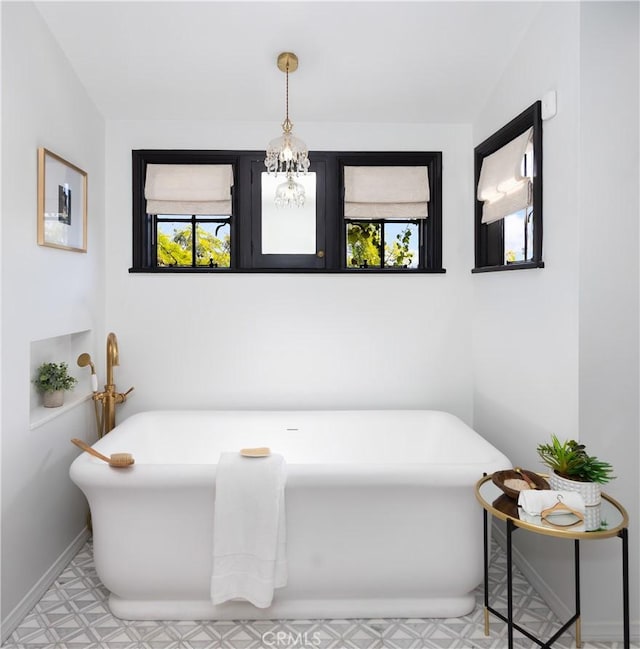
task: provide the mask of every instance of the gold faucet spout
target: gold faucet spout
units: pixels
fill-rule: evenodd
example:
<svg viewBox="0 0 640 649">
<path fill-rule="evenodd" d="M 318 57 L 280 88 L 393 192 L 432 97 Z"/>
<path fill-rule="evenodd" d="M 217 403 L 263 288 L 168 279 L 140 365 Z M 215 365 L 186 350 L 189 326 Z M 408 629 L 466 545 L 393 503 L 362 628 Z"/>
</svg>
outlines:
<svg viewBox="0 0 640 649">
<path fill-rule="evenodd" d="M 114 386 L 113 373 L 113 367 L 119 365 L 119 355 L 117 339 L 115 333 L 112 332 L 108 334 L 106 348 L 106 363 L 107 367 L 106 386 Z"/>
<path fill-rule="evenodd" d="M 102 416 L 98 417 L 98 412 L 96 409 L 96 418 L 98 426 L 98 433 L 100 437 L 111 431 L 115 426 L 116 405 L 125 402 L 133 387 L 124 393 L 117 392 L 113 376 L 113 367 L 119 365 L 119 352 L 117 338 L 115 334 L 112 332 L 108 334 L 106 348 L 106 359 L 107 363 L 106 372 L 106 383 L 102 392 L 94 391 L 92 398 L 96 404 L 100 402 L 102 409 Z M 78 358 L 78 363 L 82 366 L 88 363 L 87 358 L 89 358 L 87 353 Z"/>
</svg>

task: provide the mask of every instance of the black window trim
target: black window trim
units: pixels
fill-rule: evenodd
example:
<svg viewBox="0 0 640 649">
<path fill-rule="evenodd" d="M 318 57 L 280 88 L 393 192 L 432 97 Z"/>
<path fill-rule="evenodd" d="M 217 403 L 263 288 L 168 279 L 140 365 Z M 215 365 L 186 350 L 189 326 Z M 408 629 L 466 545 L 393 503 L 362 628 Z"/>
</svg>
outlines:
<svg viewBox="0 0 640 649">
<path fill-rule="evenodd" d="M 542 132 L 541 101 L 537 101 L 511 121 L 474 148 L 474 164 L 475 180 L 474 184 L 475 224 L 475 266 L 470 272 L 477 273 L 538 268 L 544 268 L 542 257 L 543 227 L 542 210 L 543 165 Z M 532 126 L 533 130 L 534 167 L 533 174 L 533 252 L 531 260 L 497 264 L 488 262 L 491 257 L 495 258 L 499 251 L 504 251 L 503 232 L 503 220 L 490 224 L 482 224 L 482 211 L 483 203 L 477 199 L 477 189 L 483 159 L 499 149 Z"/>
<path fill-rule="evenodd" d="M 442 152 L 350 152 L 313 151 L 308 155 L 312 161 L 323 161 L 325 166 L 326 197 L 325 248 L 325 268 L 279 268 L 255 267 L 251 241 L 256 230 L 252 225 L 252 162 L 264 159 L 264 151 L 178 150 L 141 150 L 132 150 L 132 224 L 132 264 L 129 273 L 170 273 L 174 274 L 207 273 L 280 273 L 411 274 L 441 274 L 447 272 L 442 266 Z M 343 252 L 345 246 L 344 207 L 342 191 L 337 190 L 343 187 L 343 169 L 345 165 L 405 165 L 428 165 L 431 188 L 429 215 L 422 225 L 427 234 L 424 254 L 425 268 L 348 268 Z M 232 268 L 186 267 L 156 267 L 153 251 L 154 220 L 152 215 L 147 215 L 144 194 L 144 186 L 147 164 L 232 164 L 235 183 L 232 190 L 231 246 Z"/>
</svg>

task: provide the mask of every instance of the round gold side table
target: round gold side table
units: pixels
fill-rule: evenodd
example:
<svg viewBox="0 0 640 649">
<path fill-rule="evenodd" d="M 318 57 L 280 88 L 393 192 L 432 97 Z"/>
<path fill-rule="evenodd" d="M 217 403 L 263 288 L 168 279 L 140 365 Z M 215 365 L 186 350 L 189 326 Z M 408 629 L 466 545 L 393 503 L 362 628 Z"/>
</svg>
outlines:
<svg viewBox="0 0 640 649">
<path fill-rule="evenodd" d="M 587 514 L 582 524 L 578 519 L 570 520 L 571 514 L 564 514 L 562 518 L 557 519 L 560 524 L 554 524 L 536 517 L 528 516 L 518 508 L 516 501 L 505 494 L 492 482 L 491 476 L 485 476 L 476 483 L 475 491 L 477 500 L 483 508 L 484 534 L 484 613 L 485 635 L 489 635 L 489 614 L 493 614 L 508 624 L 508 648 L 513 649 L 513 634 L 514 628 L 544 649 L 549 647 L 574 623 L 576 632 L 576 646 L 581 647 L 580 610 L 580 541 L 618 537 L 622 539 L 623 627 L 624 649 L 630 648 L 629 614 L 628 514 L 620 503 L 603 493 L 601 504 L 593 508 L 587 508 Z M 513 621 L 512 546 L 512 533 L 519 528 L 538 534 L 574 540 L 575 613 L 549 640 L 543 641 Z M 507 615 L 490 606 L 488 573 L 489 553 L 489 515 L 506 523 L 507 579 Z"/>
</svg>

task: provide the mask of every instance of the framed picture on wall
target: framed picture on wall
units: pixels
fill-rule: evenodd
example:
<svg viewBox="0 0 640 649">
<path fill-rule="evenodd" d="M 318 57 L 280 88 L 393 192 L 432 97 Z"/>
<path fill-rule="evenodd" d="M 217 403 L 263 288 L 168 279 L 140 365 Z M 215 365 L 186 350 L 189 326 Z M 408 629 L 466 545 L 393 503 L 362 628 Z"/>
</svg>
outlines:
<svg viewBox="0 0 640 649">
<path fill-rule="evenodd" d="M 38 148 L 38 202 L 37 241 L 39 245 L 80 252 L 87 252 L 87 173 L 61 157 L 44 148 Z"/>
</svg>

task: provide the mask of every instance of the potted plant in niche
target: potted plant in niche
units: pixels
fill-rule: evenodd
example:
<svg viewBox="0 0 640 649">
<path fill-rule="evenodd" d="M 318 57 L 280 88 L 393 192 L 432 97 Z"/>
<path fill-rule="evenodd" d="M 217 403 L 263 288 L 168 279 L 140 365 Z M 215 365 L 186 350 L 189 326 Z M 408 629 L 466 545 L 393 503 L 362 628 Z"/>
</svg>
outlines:
<svg viewBox="0 0 640 649">
<path fill-rule="evenodd" d="M 39 392 L 43 392 L 43 405 L 46 407 L 58 407 L 63 405 L 64 401 L 64 391 L 72 389 L 77 383 L 77 379 L 68 374 L 68 365 L 64 362 L 58 363 L 48 362 L 40 365 L 36 372 L 36 376 L 33 382 Z"/>
<path fill-rule="evenodd" d="M 601 485 L 605 484 L 614 478 L 612 474 L 613 468 L 609 463 L 587 453 L 584 444 L 580 444 L 574 440 L 569 440 L 562 442 L 553 434 L 551 444 L 541 444 L 537 447 L 537 451 L 544 464 L 553 470 L 549 482 L 552 490 L 576 491 L 582 495 L 586 506 L 597 505 L 600 501 Z"/>
</svg>

